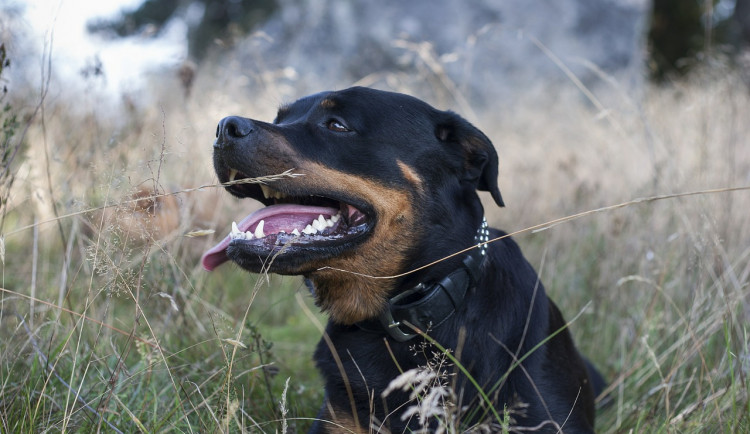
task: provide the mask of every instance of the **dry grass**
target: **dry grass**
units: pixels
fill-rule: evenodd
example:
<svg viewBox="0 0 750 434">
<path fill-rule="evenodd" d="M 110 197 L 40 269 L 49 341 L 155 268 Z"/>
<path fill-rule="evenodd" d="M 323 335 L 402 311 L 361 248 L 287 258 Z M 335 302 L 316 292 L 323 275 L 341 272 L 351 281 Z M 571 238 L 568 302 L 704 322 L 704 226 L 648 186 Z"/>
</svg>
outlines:
<svg viewBox="0 0 750 434">
<path fill-rule="evenodd" d="M 149 98 L 140 95 L 115 116 L 101 111 L 93 93 L 77 100 L 76 111 L 67 109 L 71 97 L 59 89 L 30 127 L 0 230 L 5 249 L 0 300 L 0 432 L 26 432 L 70 430 L 273 432 L 306 428 L 321 399 L 320 383 L 309 358 L 319 333 L 300 307 L 294 293 L 305 291 L 297 278 L 253 277 L 230 267 L 209 275 L 199 268 L 197 258 L 250 204 L 236 202 L 217 188 L 178 193 L 215 182 L 209 158 L 216 120 L 231 113 L 271 120 L 277 104 L 300 95 L 275 73 L 241 75 L 229 66 L 199 72 L 191 98 L 185 100 L 175 80 L 157 83 Z M 644 202 L 562 223 L 545 230 L 516 236 L 568 319 L 589 306 L 572 326 L 580 347 L 601 367 L 611 382 L 612 404 L 599 412 L 601 432 L 655 431 L 690 432 L 750 430 L 748 325 L 750 318 L 750 191 L 740 191 Z M 576 213 L 651 195 L 750 185 L 750 92 L 729 69 L 714 69 L 666 88 L 651 88 L 639 100 L 616 94 L 616 108 L 602 113 L 577 94 L 469 116 L 497 144 L 501 161 L 500 185 L 508 208 L 487 207 L 490 224 L 512 231 Z M 435 69 L 425 68 L 435 93 L 417 95 L 445 108 L 460 110 L 466 103 Z M 379 86 L 408 92 L 413 79 L 393 74 L 376 82 Z M 251 89 L 252 99 L 225 89 Z M 175 196 L 143 197 L 173 192 Z M 215 235 L 194 231 L 216 229 Z"/>
</svg>

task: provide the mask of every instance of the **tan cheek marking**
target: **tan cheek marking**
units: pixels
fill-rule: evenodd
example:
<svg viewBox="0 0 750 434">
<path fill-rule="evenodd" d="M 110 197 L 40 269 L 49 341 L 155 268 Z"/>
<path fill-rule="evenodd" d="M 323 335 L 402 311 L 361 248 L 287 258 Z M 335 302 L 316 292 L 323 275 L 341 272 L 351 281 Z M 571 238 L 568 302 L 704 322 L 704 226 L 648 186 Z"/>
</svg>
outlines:
<svg viewBox="0 0 750 434">
<path fill-rule="evenodd" d="M 321 107 L 325 109 L 331 109 L 335 107 L 336 105 L 335 101 L 327 98 L 323 100 L 322 100 L 320 104 Z"/>
<path fill-rule="evenodd" d="M 386 187 L 376 182 L 334 170 L 316 163 L 307 162 L 299 168 L 305 176 L 294 179 L 309 187 L 326 191 L 341 191 L 360 198 L 374 207 L 378 217 L 377 225 L 368 240 L 355 249 L 333 259 L 309 264 L 317 268 L 327 266 L 374 276 L 388 276 L 397 274 L 405 269 L 406 253 L 413 243 L 412 238 L 419 235 L 410 192 Z M 318 289 L 316 301 L 322 309 L 328 311 L 335 322 L 350 324 L 378 315 L 384 307 L 394 284 L 394 279 L 374 279 L 333 270 L 313 271 L 309 276 L 315 283 Z"/>
<path fill-rule="evenodd" d="M 400 160 L 396 160 L 397 164 L 406 180 L 411 184 L 420 192 L 424 191 L 423 190 L 423 182 L 422 178 L 418 175 L 414 169 L 405 163 Z"/>
<path fill-rule="evenodd" d="M 301 159 L 283 137 L 272 137 L 273 143 L 264 149 L 259 157 L 270 172 L 279 173 L 292 167 L 297 172 L 305 175 L 284 182 L 319 191 L 340 191 L 360 198 L 374 207 L 378 217 L 377 225 L 368 239 L 355 250 L 325 261 L 311 261 L 306 268 L 315 270 L 324 267 L 336 268 L 372 276 L 393 276 L 405 270 L 406 254 L 413 243 L 412 238 L 419 236 L 419 230 L 414 213 L 411 189 L 400 190 L 386 187 L 377 182 L 335 170 L 320 164 Z M 312 272 L 306 275 L 313 280 L 317 289 L 316 302 L 322 310 L 327 311 L 334 322 L 349 324 L 377 316 L 384 308 L 395 283 L 394 279 L 376 279 L 329 269 Z M 408 165 L 402 164 L 413 181 L 421 181 Z"/>
</svg>

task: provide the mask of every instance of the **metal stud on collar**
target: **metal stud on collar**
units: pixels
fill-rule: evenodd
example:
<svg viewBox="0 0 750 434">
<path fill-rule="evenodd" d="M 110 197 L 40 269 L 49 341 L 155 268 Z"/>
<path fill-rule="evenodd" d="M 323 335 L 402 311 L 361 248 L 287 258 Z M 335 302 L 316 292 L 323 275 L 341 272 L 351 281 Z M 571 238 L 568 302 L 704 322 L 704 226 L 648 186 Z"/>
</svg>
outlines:
<svg viewBox="0 0 750 434">
<path fill-rule="evenodd" d="M 477 243 L 477 247 L 481 255 L 485 257 L 487 250 L 487 243 L 489 240 L 489 228 L 485 217 L 483 217 L 482 223 L 475 236 L 475 240 Z"/>
</svg>

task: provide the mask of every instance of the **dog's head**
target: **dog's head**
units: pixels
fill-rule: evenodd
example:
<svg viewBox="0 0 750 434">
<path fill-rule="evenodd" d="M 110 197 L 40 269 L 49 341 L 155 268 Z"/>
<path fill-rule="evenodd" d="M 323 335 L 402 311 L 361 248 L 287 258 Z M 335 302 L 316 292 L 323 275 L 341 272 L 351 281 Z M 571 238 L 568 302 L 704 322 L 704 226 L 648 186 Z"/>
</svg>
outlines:
<svg viewBox="0 0 750 434">
<path fill-rule="evenodd" d="M 503 205 L 497 185 L 498 164 L 495 149 L 486 136 L 457 114 L 438 110 L 411 96 L 358 87 L 308 96 L 281 108 L 273 124 L 239 117 L 227 117 L 219 123 L 214 147 L 214 166 L 221 183 L 282 173 L 291 170 L 300 176 L 282 178 L 264 184 L 240 183 L 226 187 L 228 191 L 239 198 L 253 198 L 266 206 L 241 220 L 224 240 L 203 255 L 202 264 L 209 271 L 229 259 L 251 272 L 269 271 L 280 274 L 303 275 L 314 283 L 317 303 L 337 322 L 351 323 L 376 316 L 399 283 L 399 279 L 373 279 L 367 276 L 393 276 L 470 245 L 483 214 L 476 190 L 489 191 L 497 204 Z"/>
</svg>

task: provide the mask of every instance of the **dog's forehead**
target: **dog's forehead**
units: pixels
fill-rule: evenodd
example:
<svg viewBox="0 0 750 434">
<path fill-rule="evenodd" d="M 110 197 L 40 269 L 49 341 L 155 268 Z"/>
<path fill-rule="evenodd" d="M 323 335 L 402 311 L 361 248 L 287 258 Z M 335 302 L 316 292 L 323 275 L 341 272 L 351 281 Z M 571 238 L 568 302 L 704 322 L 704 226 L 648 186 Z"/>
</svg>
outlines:
<svg viewBox="0 0 750 434">
<path fill-rule="evenodd" d="M 390 113 L 407 112 L 413 115 L 419 113 L 429 114 L 437 110 L 424 101 L 408 95 L 362 87 L 353 87 L 343 90 L 322 92 L 303 97 L 292 103 L 282 106 L 278 112 L 277 119 L 284 117 L 298 117 L 319 110 L 338 113 L 355 112 L 359 113 L 372 111 L 382 115 Z"/>
<path fill-rule="evenodd" d="M 305 96 L 291 103 L 285 104 L 278 109 L 277 116 L 277 120 L 292 115 L 300 115 L 308 112 L 317 105 L 331 92 L 321 92 L 316 94 Z"/>
<path fill-rule="evenodd" d="M 412 96 L 400 93 L 385 91 L 363 87 L 353 87 L 343 90 L 334 92 L 330 92 L 324 95 L 320 95 L 321 99 L 320 105 L 325 108 L 344 108 L 348 106 L 353 106 L 359 108 L 371 108 L 378 110 L 385 108 L 392 109 L 399 109 L 411 111 L 423 111 L 427 112 L 436 110 L 426 102 Z"/>
</svg>

